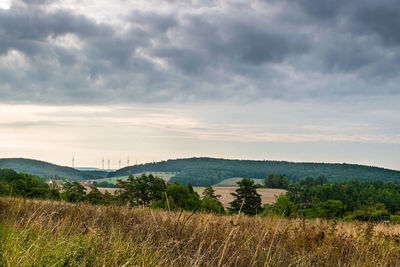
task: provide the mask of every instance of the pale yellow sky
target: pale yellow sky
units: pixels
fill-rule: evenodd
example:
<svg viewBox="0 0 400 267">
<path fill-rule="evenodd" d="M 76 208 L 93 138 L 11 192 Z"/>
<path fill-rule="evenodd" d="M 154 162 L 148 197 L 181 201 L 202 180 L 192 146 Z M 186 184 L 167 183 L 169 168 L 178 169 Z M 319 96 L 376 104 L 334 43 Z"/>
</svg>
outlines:
<svg viewBox="0 0 400 267">
<path fill-rule="evenodd" d="M 223 118 L 218 118 L 219 104 L 209 104 L 199 107 L 178 106 L 174 108 L 162 107 L 148 107 L 144 105 L 133 107 L 119 105 L 111 106 L 67 106 L 23 105 L 1 104 L 0 109 L 0 157 L 22 157 L 39 159 L 63 165 L 70 165 L 73 155 L 76 161 L 76 166 L 86 166 L 101 167 L 101 158 L 110 159 L 112 168 L 117 168 L 120 159 L 124 167 L 129 156 L 131 163 L 141 163 L 182 157 L 201 156 L 253 159 L 273 159 L 282 160 L 348 162 L 371 164 L 395 168 L 397 166 L 383 162 L 375 162 L 367 156 L 363 158 L 355 155 L 347 155 L 345 150 L 342 155 L 333 152 L 329 155 L 324 155 L 324 143 L 364 143 L 368 148 L 368 144 L 381 143 L 386 146 L 398 147 L 400 142 L 399 136 L 377 135 L 362 133 L 368 125 L 349 125 L 341 124 L 341 130 L 337 130 L 333 121 L 331 126 L 307 124 L 297 125 L 294 118 L 284 127 L 267 112 L 260 114 L 257 110 L 240 112 L 233 109 L 229 112 L 225 111 Z M 308 146 L 320 147 L 315 151 L 292 152 L 299 146 Z"/>
</svg>

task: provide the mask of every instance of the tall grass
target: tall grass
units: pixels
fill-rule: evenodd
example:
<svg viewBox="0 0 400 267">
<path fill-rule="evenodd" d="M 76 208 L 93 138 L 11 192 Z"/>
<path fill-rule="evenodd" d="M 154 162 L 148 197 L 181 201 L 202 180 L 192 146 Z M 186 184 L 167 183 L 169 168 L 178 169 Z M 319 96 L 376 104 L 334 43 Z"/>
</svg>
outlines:
<svg viewBox="0 0 400 267">
<path fill-rule="evenodd" d="M 400 226 L 393 225 L 347 222 L 296 220 L 239 216 L 221 216 L 209 214 L 194 214 L 186 212 L 159 211 L 148 209 L 111 206 L 95 206 L 84 204 L 31 200 L 15 198 L 0 198 L 0 266 L 196 266 L 400 266 Z"/>
</svg>

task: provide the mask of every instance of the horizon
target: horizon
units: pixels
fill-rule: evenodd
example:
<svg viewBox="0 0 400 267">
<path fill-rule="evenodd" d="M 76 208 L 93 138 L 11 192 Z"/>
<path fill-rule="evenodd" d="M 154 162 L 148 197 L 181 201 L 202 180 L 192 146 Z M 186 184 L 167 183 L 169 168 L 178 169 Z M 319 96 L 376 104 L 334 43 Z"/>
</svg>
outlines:
<svg viewBox="0 0 400 267">
<path fill-rule="evenodd" d="M 103 157 L 111 160 L 113 168 L 119 166 L 118 161 L 149 162 L 172 158 L 205 157 L 304 162 L 348 163 L 400 170 L 400 36 L 398 32 L 400 6 L 391 0 L 373 1 L 325 1 L 306 0 L 297 2 L 253 0 L 187 1 L 138 0 L 134 4 L 123 0 L 110 1 L 68 0 L 0 0 L 0 158 L 20 157 L 37 159 L 70 167 L 72 156 L 80 166 L 100 166 Z"/>
<path fill-rule="evenodd" d="M 40 161 L 56 165 L 63 167 L 68 167 L 79 170 L 80 169 L 96 169 L 104 171 L 117 171 L 124 168 L 155 163 L 165 162 L 171 160 L 180 160 L 189 159 L 204 158 L 222 160 L 229 160 L 236 161 L 234 160 L 244 161 L 277 162 L 300 163 L 305 163 L 328 164 L 338 164 L 355 165 L 369 167 L 379 168 L 396 171 L 400 171 L 400 170 L 388 168 L 380 166 L 346 162 L 324 162 L 302 161 L 275 160 L 273 159 L 255 159 L 233 158 L 220 158 L 204 156 L 192 156 L 194 157 L 176 158 L 162 159 L 162 160 L 146 162 L 138 162 L 134 164 L 126 165 L 121 164 L 121 168 L 117 167 L 111 167 L 114 165 L 110 164 L 110 169 L 107 168 L 105 163 L 105 168 L 93 166 L 88 166 L 84 165 L 80 166 L 65 165 L 59 164 L 49 161 L 31 158 L 16 157 L 14 158 L 0 158 L 0 160 L 7 159 L 22 159 L 29 160 Z"/>
</svg>

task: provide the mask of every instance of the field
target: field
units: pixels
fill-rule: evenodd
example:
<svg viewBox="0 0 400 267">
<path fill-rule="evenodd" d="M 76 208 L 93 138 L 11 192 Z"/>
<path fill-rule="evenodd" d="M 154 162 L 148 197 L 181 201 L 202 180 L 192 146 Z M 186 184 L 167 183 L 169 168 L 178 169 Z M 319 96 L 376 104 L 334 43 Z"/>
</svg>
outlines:
<svg viewBox="0 0 400 267">
<path fill-rule="evenodd" d="M 285 193 L 286 191 L 282 189 L 274 189 L 262 188 L 258 188 L 257 191 L 261 196 L 262 200 L 262 204 L 269 204 L 273 203 L 275 199 L 275 195 L 279 195 L 281 193 Z M 215 190 L 217 195 L 221 195 L 220 199 L 219 199 L 224 206 L 225 208 L 229 206 L 229 202 L 233 201 L 233 197 L 231 194 L 239 187 L 214 187 Z M 106 192 L 113 193 L 118 189 L 114 188 L 98 188 L 102 193 Z M 194 187 L 194 190 L 201 196 L 204 189 L 204 187 Z"/>
<path fill-rule="evenodd" d="M 229 178 L 222 181 L 217 184 L 216 184 L 212 186 L 221 187 L 225 186 L 232 187 L 237 186 L 237 182 L 238 182 L 244 178 L 236 177 L 234 178 Z M 256 184 L 263 184 L 263 180 L 265 179 L 256 179 L 252 178 L 252 179 L 255 183 Z"/>
<path fill-rule="evenodd" d="M 239 216 L 220 216 L 209 214 L 195 214 L 183 212 L 170 212 L 139 208 L 112 207 L 10 198 L 0 198 L 0 266 L 295 266 L 400 266 L 400 226 L 388 224 L 371 224 L 355 222 L 311 221 Z"/>
<path fill-rule="evenodd" d="M 159 177 L 165 180 L 165 181 L 169 181 L 176 173 L 172 172 L 146 172 L 146 174 L 151 174 L 155 176 Z M 103 182 L 107 182 L 115 184 L 117 183 L 117 180 L 127 180 L 129 176 L 121 176 L 117 177 L 107 178 L 102 179 L 98 179 L 95 181 Z M 134 176 L 139 176 L 143 174 L 144 173 L 135 173 Z"/>
<path fill-rule="evenodd" d="M 215 191 L 215 194 L 220 195 L 222 196 L 219 199 L 225 208 L 229 206 L 229 203 L 233 201 L 234 197 L 230 194 L 235 192 L 235 190 L 239 187 L 213 187 Z M 258 188 L 257 191 L 261 196 L 262 200 L 262 204 L 270 204 L 274 202 L 275 200 L 275 195 L 278 195 L 286 192 L 286 190 L 280 189 Z M 195 191 L 201 196 L 204 189 L 204 187 L 194 187 Z"/>
</svg>

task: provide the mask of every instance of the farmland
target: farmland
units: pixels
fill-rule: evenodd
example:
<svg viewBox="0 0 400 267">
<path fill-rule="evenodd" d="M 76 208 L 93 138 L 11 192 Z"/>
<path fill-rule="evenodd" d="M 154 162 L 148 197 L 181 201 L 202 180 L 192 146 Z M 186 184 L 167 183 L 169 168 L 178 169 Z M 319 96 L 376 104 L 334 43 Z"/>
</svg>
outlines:
<svg viewBox="0 0 400 267">
<path fill-rule="evenodd" d="M 231 178 L 225 179 L 224 180 L 212 186 L 220 187 L 224 187 L 225 186 L 230 187 L 234 186 L 233 187 L 237 185 L 237 181 L 238 182 L 244 178 L 245 177 L 235 177 Z M 262 185 L 264 179 L 258 179 L 252 178 L 252 179 L 255 183 L 256 184 Z"/>
<path fill-rule="evenodd" d="M 273 203 L 275 199 L 275 195 L 278 195 L 286 192 L 286 190 L 278 189 L 261 188 L 257 189 L 257 191 L 261 196 L 262 200 L 262 204 L 269 204 Z M 225 208 L 229 206 L 229 202 L 233 201 L 233 197 L 231 194 L 239 187 L 214 187 L 216 195 L 221 195 L 220 199 L 219 199 Z M 98 188 L 102 193 L 106 192 L 113 193 L 118 189 L 114 188 Z M 201 196 L 202 196 L 202 192 L 204 189 L 204 187 L 194 187 L 194 190 Z"/>
<path fill-rule="evenodd" d="M 400 225 L 316 220 L 284 219 L 272 217 L 222 216 L 201 213 L 193 214 L 189 212 L 172 212 L 139 208 L 129 208 L 113 206 L 94 206 L 82 203 L 76 204 L 62 202 L 31 200 L 15 198 L 0 198 L 0 266 L 114 266 L 118 265 L 141 266 L 323 266 L 400 266 Z"/>
<path fill-rule="evenodd" d="M 160 177 L 166 181 L 168 181 L 177 173 L 173 172 L 147 172 L 143 173 L 137 173 L 133 174 L 135 177 L 144 174 L 151 174 L 154 176 Z M 106 182 L 114 184 L 116 184 L 118 180 L 126 181 L 127 180 L 129 176 L 127 175 L 123 176 L 113 177 L 110 178 L 98 179 L 95 181 L 102 182 Z"/>
</svg>

